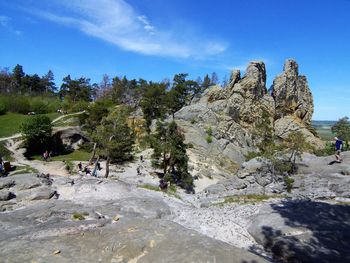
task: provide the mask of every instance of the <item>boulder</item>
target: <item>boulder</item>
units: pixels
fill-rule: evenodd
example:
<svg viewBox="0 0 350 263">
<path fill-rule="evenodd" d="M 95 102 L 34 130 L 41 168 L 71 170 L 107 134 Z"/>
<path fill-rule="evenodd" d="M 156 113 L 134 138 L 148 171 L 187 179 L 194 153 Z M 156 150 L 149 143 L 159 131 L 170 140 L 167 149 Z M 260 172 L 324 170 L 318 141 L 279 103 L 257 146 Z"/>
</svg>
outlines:
<svg viewBox="0 0 350 263">
<path fill-rule="evenodd" d="M 321 139 L 317 137 L 312 133 L 310 131 L 301 120 L 294 116 L 289 115 L 281 118 L 275 121 L 274 127 L 275 133 L 276 136 L 283 139 L 287 138 L 290 133 L 295 132 L 301 132 L 304 136 L 306 140 L 309 144 L 317 149 L 321 149 L 324 148 L 324 143 Z"/>
<path fill-rule="evenodd" d="M 53 189 L 49 187 L 41 187 L 32 191 L 32 192 L 28 198 L 28 200 L 43 200 L 52 198 L 55 194 L 56 196 L 56 191 Z"/>
<path fill-rule="evenodd" d="M 15 198 L 15 195 L 9 191 L 5 190 L 0 190 L 0 201 L 7 201 L 13 198 L 14 196 Z"/>
</svg>

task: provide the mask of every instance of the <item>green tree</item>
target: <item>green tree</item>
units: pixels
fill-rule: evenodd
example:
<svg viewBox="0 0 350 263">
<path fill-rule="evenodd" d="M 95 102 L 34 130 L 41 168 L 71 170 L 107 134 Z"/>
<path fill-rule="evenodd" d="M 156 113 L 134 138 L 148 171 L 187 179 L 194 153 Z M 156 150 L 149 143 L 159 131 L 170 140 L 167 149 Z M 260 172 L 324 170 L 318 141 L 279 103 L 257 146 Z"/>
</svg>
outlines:
<svg viewBox="0 0 350 263">
<path fill-rule="evenodd" d="M 60 96 L 65 98 L 66 96 L 70 97 L 73 103 L 77 102 L 78 101 L 91 101 L 92 95 L 92 87 L 90 84 L 90 79 L 82 77 L 78 79 L 73 79 L 72 80 L 70 75 L 67 76 L 63 78 L 63 82 L 61 86 L 59 94 L 60 94 Z"/>
<path fill-rule="evenodd" d="M 207 89 L 211 86 L 211 80 L 208 75 L 209 74 L 206 74 L 203 80 L 201 87 L 202 87 L 202 91 L 206 90 Z"/>
<path fill-rule="evenodd" d="M 272 125 L 270 117 L 267 111 L 263 111 L 261 117 L 260 121 L 257 122 L 253 135 L 259 142 L 257 145 L 262 154 L 265 155 L 271 153 L 273 153 L 276 146 L 274 140 L 274 136 L 273 125 Z"/>
<path fill-rule="evenodd" d="M 51 140 L 52 126 L 50 119 L 46 116 L 39 115 L 33 116 L 25 121 L 21 126 L 21 131 L 24 138 L 25 146 L 27 150 L 27 153 L 31 154 L 38 153 L 40 154 L 46 150 L 49 150 L 51 146 L 50 144 Z"/>
<path fill-rule="evenodd" d="M 286 151 L 290 153 L 289 162 L 291 163 L 292 167 L 292 172 L 296 172 L 296 159 L 297 157 L 301 159 L 301 155 L 303 152 L 312 150 L 312 146 L 306 141 L 305 136 L 299 131 L 295 131 L 297 132 L 291 132 L 285 140 L 284 139 L 283 146 L 285 147 Z"/>
<path fill-rule="evenodd" d="M 173 120 L 172 122 L 167 124 L 161 122 L 157 122 L 157 126 L 155 134 L 153 136 L 151 145 L 154 151 L 152 155 L 153 164 L 162 168 L 165 176 L 169 181 L 174 182 L 185 188 L 193 187 L 193 181 L 191 176 L 188 171 L 188 157 L 186 153 L 187 146 L 184 142 L 185 138 L 183 133 L 177 125 Z"/>
<path fill-rule="evenodd" d="M 135 140 L 135 136 L 132 130 L 127 123 L 128 109 L 121 107 L 110 114 L 106 117 L 101 120 L 101 125 L 97 126 L 93 137 L 97 144 L 100 154 L 106 157 L 106 168 L 105 177 L 107 178 L 109 174 L 109 166 L 110 162 L 114 162 L 118 163 L 126 161 L 132 159 L 133 155 L 132 156 L 133 147 Z"/>
<path fill-rule="evenodd" d="M 41 80 L 41 84 L 43 88 L 46 93 L 52 93 L 56 92 L 57 88 L 54 81 L 54 75 L 52 71 L 50 70 L 43 76 L 42 76 Z"/>
<path fill-rule="evenodd" d="M 23 67 L 21 65 L 17 64 L 14 68 L 12 73 L 14 84 L 15 92 L 21 92 L 22 80 L 25 75 L 24 70 L 23 72 Z"/>
<path fill-rule="evenodd" d="M 150 82 L 148 88 L 143 94 L 141 101 L 141 107 L 144 115 L 144 119 L 145 119 L 148 132 L 150 132 L 149 128 L 152 122 L 152 120 L 159 119 L 163 118 L 165 114 L 166 110 L 166 105 L 165 107 L 166 99 L 166 84 L 162 83 L 156 83 Z"/>
<path fill-rule="evenodd" d="M 336 136 L 345 141 L 345 148 L 348 149 L 349 142 L 350 138 L 350 127 L 349 118 L 345 116 L 345 117 L 342 118 L 338 120 L 338 122 L 334 124 L 331 128 L 332 132 L 336 134 Z"/>
<path fill-rule="evenodd" d="M 36 74 L 32 75 L 25 75 L 22 79 L 22 84 L 21 89 L 22 93 L 27 94 L 38 94 L 43 93 L 44 89 L 45 89 L 42 82 L 41 78 Z"/>
<path fill-rule="evenodd" d="M 108 116 L 109 112 L 108 107 L 109 109 L 109 101 L 105 100 L 98 100 L 91 104 L 90 106 L 86 111 L 85 113 L 80 115 L 80 122 L 88 132 L 88 133 L 92 134 L 96 127 L 101 124 L 101 122 L 103 118 Z"/>
</svg>

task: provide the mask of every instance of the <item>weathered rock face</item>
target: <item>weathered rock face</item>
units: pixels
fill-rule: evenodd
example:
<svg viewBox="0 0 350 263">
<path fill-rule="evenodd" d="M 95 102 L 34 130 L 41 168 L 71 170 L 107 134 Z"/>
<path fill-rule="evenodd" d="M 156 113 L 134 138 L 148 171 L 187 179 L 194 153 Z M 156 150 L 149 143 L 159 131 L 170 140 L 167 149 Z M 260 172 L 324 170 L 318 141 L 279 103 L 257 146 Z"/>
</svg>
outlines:
<svg viewBox="0 0 350 263">
<path fill-rule="evenodd" d="M 263 122 L 269 122 L 272 130 L 274 130 L 276 136 L 283 140 L 292 132 L 301 131 L 305 136 L 307 141 L 317 148 L 322 148 L 323 142 L 311 132 L 310 126 L 313 109 L 313 99 L 305 77 L 299 75 L 297 63 L 293 60 L 287 60 L 282 74 L 277 76 L 272 87 L 272 95 L 266 90 L 266 73 L 265 64 L 260 61 L 253 61 L 248 66 L 245 74 L 242 78 L 239 70 L 232 71 L 229 84 L 223 89 L 218 86 L 214 86 L 205 91 L 201 98 L 195 100 L 189 105 L 183 108 L 175 114 L 176 119 L 185 130 L 187 141 L 193 144 L 197 154 L 220 159 L 227 158 L 238 164 L 243 163 L 246 152 L 253 151 L 260 139 L 256 137 L 256 127 Z M 212 143 L 207 143 L 206 139 L 208 135 L 207 130 L 212 129 Z M 235 171 L 225 169 L 228 175 Z"/>
<path fill-rule="evenodd" d="M 298 72 L 298 64 L 293 60 L 286 60 L 283 73 L 275 78 L 272 88 L 272 95 L 274 98 L 276 105 L 276 114 L 275 119 L 280 119 L 287 115 L 295 116 L 301 120 L 304 124 L 308 126 L 311 124 L 311 120 L 314 108 L 313 104 L 313 100 L 311 92 L 308 86 L 307 80 L 305 76 L 300 76 Z"/>
</svg>

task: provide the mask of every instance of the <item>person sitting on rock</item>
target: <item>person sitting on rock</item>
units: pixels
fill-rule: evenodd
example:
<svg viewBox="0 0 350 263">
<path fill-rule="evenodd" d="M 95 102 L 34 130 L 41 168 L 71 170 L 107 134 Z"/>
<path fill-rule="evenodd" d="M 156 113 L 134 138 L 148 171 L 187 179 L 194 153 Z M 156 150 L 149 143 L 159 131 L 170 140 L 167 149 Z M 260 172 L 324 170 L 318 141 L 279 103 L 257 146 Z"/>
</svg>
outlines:
<svg viewBox="0 0 350 263">
<path fill-rule="evenodd" d="M 336 154 L 335 153 L 336 161 L 336 162 L 340 163 L 342 162 L 341 151 L 343 148 L 343 141 L 336 137 L 334 138 L 335 142 Z"/>
<path fill-rule="evenodd" d="M 168 183 L 168 182 L 163 179 L 162 178 L 159 182 L 159 188 L 163 191 L 167 191 Z"/>
</svg>

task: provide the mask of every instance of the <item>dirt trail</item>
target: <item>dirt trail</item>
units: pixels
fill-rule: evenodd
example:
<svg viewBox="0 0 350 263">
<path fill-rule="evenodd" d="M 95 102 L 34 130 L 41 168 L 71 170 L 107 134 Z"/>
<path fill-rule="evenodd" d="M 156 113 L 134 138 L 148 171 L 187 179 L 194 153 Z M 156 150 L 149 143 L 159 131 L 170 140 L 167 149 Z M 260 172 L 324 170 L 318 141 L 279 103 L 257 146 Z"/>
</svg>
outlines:
<svg viewBox="0 0 350 263">
<path fill-rule="evenodd" d="M 24 155 L 25 149 L 23 148 L 19 148 L 19 145 L 23 142 L 21 141 L 14 142 L 13 139 L 9 139 L 7 143 L 6 144 L 6 148 L 13 153 L 12 154 L 12 155 L 14 159 L 15 160 L 10 163 L 17 166 L 29 166 L 35 169 L 40 173 L 51 174 L 66 176 L 68 175 L 68 172 L 66 171 L 64 163 L 63 163 L 59 161 L 54 161 L 46 162 L 35 160 L 30 160 L 26 159 Z"/>
</svg>

